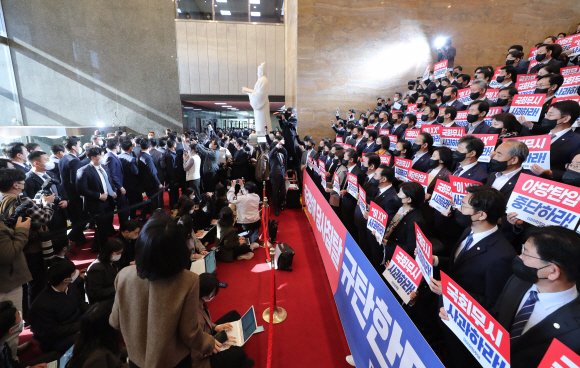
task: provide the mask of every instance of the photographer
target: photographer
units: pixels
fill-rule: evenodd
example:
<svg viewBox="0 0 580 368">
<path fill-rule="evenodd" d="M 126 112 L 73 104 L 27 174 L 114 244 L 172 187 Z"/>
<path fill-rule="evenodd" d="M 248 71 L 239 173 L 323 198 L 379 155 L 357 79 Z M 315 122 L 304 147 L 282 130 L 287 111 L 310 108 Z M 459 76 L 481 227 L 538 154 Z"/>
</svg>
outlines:
<svg viewBox="0 0 580 368">
<path fill-rule="evenodd" d="M 299 163 L 295 159 L 295 138 L 297 130 L 297 124 L 296 111 L 293 107 L 288 107 L 283 115 L 276 115 L 279 121 L 279 123 L 282 129 L 282 135 L 285 141 L 290 143 L 286 146 L 287 154 L 287 158 L 288 164 L 285 169 L 292 169 Z"/>
<path fill-rule="evenodd" d="M 12 214 L 19 205 L 23 204 L 31 206 L 25 210 L 26 217 L 30 218 L 36 229 L 49 224 L 53 215 L 53 204 L 55 195 L 45 196 L 41 196 L 42 207 L 37 206 L 32 199 L 21 195 L 25 187 L 25 174 L 17 169 L 2 169 L 0 172 L 0 191 L 3 197 L 0 203 L 0 212 L 5 218 Z M 24 305 L 24 311 L 27 312 L 29 307 L 37 296 L 42 290 L 46 282 L 46 266 L 43 257 L 42 243 L 39 237 L 32 237 L 23 249 L 30 272 L 32 276 L 32 280 L 28 282 L 28 305 Z"/>
<path fill-rule="evenodd" d="M 227 198 L 231 204 L 235 204 L 237 209 L 237 224 L 240 224 L 244 230 L 257 229 L 260 227 L 261 220 L 260 219 L 260 198 L 258 194 L 256 194 L 257 188 L 256 184 L 252 181 L 245 183 L 241 180 L 232 180 L 230 189 L 227 194 Z M 242 186 L 240 189 L 241 194 L 236 191 L 235 192 L 236 184 Z"/>
</svg>

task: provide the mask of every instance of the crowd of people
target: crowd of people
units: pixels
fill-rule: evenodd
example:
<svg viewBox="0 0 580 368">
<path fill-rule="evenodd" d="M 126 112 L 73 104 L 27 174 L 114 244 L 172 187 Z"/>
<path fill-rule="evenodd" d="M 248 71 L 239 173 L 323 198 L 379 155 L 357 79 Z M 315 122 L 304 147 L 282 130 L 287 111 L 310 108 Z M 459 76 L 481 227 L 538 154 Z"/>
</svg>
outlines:
<svg viewBox="0 0 580 368">
<path fill-rule="evenodd" d="M 99 130 L 82 146 L 81 137 L 69 136 L 45 152 L 38 143 L 11 142 L 3 147 L 0 162 L 0 301 L 0 367 L 30 366 L 17 362 L 18 355 L 30 347 L 30 343 L 18 344 L 24 325 L 29 326 L 44 356 L 37 363 L 55 358 L 72 348 L 72 357 L 66 367 L 120 367 L 126 360 L 131 367 L 251 367 L 255 362 L 230 338 L 221 344 L 213 335 L 232 329 L 231 322 L 241 319 L 239 313 L 232 311 L 216 321 L 212 320 L 206 304 L 218 294 L 220 281 L 212 274 L 197 275 L 189 271 L 191 262 L 208 254 L 213 242 L 216 260 L 223 262 L 251 259 L 258 243 L 249 244 L 239 233 L 257 231 L 261 224 L 261 210 L 264 190 L 271 196 L 276 217 L 284 209 L 287 170 L 300 160 L 293 148 L 285 148 L 285 136 L 293 142 L 296 135 L 295 111 L 289 108 L 280 115 L 281 129 L 256 137 L 255 130 L 207 128 L 202 132 L 191 131 L 178 135 L 167 129 L 163 137 L 157 139 L 154 131 L 142 136 L 119 131 L 104 135 Z M 88 268 L 78 269 L 67 255 L 91 241 L 84 234 L 91 229 L 95 230 L 90 250 L 98 255 Z M 164 191 L 169 201 L 170 212 L 165 210 Z M 252 133 L 258 142 L 249 144 Z M 115 217 L 119 225 L 118 231 L 114 228 Z"/>
<path fill-rule="evenodd" d="M 496 318 L 510 334 L 511 367 L 537 367 L 554 337 L 579 354 L 580 329 L 575 321 L 580 309 L 577 286 L 580 269 L 580 235 L 572 229 L 557 226 L 537 227 L 520 219 L 524 213 L 507 212 L 507 203 L 521 174 L 528 174 L 580 188 L 580 131 L 576 124 L 580 114 L 580 104 L 573 98 L 554 101 L 555 95 L 565 80 L 559 69 L 580 64 L 580 56 L 571 56 L 573 49 L 565 51 L 554 41 L 567 35 L 562 33 L 537 45 L 536 65 L 528 70 L 530 61 L 525 59 L 522 45 L 512 45 L 507 51 L 506 62 L 495 79 L 492 66 L 477 67 L 470 76 L 461 66 L 450 64 L 444 78 L 419 78 L 408 83 L 408 91 L 395 93 L 393 101 L 377 98 L 377 107 L 357 116 L 353 109 L 341 118 L 339 109 L 331 126 L 337 136 L 304 145 L 309 161 L 302 164 L 377 272 L 382 275 L 398 246 L 413 257 L 416 251 L 416 224 L 433 245 L 434 276 L 428 284 L 424 279 L 404 308 L 423 336 L 449 367 L 473 367 L 480 366 L 471 353 L 441 320 L 449 318 L 443 308 L 440 271 L 444 272 Z M 537 81 L 534 93 L 546 95 L 538 121 L 532 122 L 508 112 L 518 91 L 514 86 L 520 74 L 530 74 Z M 438 180 L 450 183 L 451 175 L 481 183 L 468 187 L 466 196 L 446 214 L 432 207 L 430 201 Z M 546 135 L 551 140 L 548 170 L 535 163 L 525 170 L 522 166 L 530 154 L 530 148 L 522 141 L 507 138 L 531 136 Z M 448 147 L 425 130 L 410 139 L 405 132 L 425 125 L 459 128 L 462 136 L 454 146 Z M 384 236 L 367 227 L 371 200 L 388 215 Z M 411 160 L 411 168 L 428 176 L 427 187 L 400 176 L 395 161 L 399 158 Z M 485 143 L 473 134 L 495 134 L 499 138 L 487 162 L 479 162 Z M 359 194 L 349 190 L 347 174 L 354 175 L 366 195 L 366 212 L 359 204 Z M 458 100 L 458 90 L 470 88 L 470 103 L 464 104 Z M 486 94 L 492 82 L 499 83 L 497 99 L 490 100 Z M 455 121 L 460 111 L 467 113 L 466 121 Z M 442 52 L 457 55 L 447 42 Z M 489 116 L 490 107 L 501 107 L 497 114 Z M 354 365 L 351 356 L 346 359 Z"/>
</svg>

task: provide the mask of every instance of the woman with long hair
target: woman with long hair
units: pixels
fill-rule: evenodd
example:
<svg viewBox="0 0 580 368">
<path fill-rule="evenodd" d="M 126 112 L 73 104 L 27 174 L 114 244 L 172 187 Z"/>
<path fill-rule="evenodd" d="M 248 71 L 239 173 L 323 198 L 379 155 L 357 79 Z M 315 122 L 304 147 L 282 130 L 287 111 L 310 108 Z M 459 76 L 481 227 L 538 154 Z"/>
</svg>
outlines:
<svg viewBox="0 0 580 368">
<path fill-rule="evenodd" d="M 118 262 L 121 258 L 124 248 L 123 242 L 119 238 L 114 238 L 107 241 L 102 247 L 96 260 L 88 267 L 85 279 L 85 288 L 90 304 L 109 299 L 113 299 L 115 295 L 115 279 L 119 270 Z"/>
</svg>

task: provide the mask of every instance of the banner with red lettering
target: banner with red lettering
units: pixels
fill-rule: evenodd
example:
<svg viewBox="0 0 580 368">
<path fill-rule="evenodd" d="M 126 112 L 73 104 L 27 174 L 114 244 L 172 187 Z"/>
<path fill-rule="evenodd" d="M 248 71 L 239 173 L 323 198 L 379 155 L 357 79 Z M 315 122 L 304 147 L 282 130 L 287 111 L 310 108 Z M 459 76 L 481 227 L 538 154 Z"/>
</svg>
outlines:
<svg viewBox="0 0 580 368">
<path fill-rule="evenodd" d="M 434 65 L 434 78 L 437 79 L 445 78 L 445 74 L 447 70 L 448 64 L 448 60 L 444 60 Z"/>
<path fill-rule="evenodd" d="M 389 155 L 379 155 L 381 164 L 383 164 L 390 165 L 391 157 L 393 156 Z"/>
<path fill-rule="evenodd" d="M 405 139 L 409 141 L 412 145 L 413 144 L 418 135 L 422 132 L 421 131 L 420 129 L 407 129 L 405 132 Z"/>
<path fill-rule="evenodd" d="M 498 135 L 496 134 L 470 134 L 476 137 L 481 139 L 485 145 L 484 150 L 480 157 L 478 158 L 478 162 L 490 162 L 490 154 L 494 149 L 498 139 Z"/>
<path fill-rule="evenodd" d="M 465 134 L 465 129 L 462 127 L 442 127 L 441 133 L 441 137 L 442 145 L 447 147 L 453 151 L 457 149 L 458 142 L 460 138 L 462 138 Z"/>
<path fill-rule="evenodd" d="M 490 108 L 484 120 L 485 123 L 490 127 L 494 116 L 500 113 L 502 108 L 500 107 L 490 107 Z"/>
<path fill-rule="evenodd" d="M 431 67 L 431 64 L 429 64 L 425 71 L 423 75 L 422 80 L 424 82 L 428 80 L 429 80 L 429 76 Z"/>
<path fill-rule="evenodd" d="M 345 143 L 343 141 L 343 137 L 336 136 L 335 142 L 341 144 Z"/>
<path fill-rule="evenodd" d="M 537 164 L 545 170 L 550 170 L 550 154 L 551 136 L 549 135 L 515 137 L 509 138 L 505 138 L 504 142 L 508 140 L 517 140 L 525 143 L 529 150 L 529 155 L 522 165 L 523 169 L 529 169 L 533 164 Z"/>
<path fill-rule="evenodd" d="M 517 212 L 517 218 L 536 226 L 546 226 L 555 225 L 565 227 L 574 230 L 578 223 L 580 211 L 580 188 L 565 184 L 522 173 L 519 178 L 508 202 L 506 213 Z"/>
<path fill-rule="evenodd" d="M 530 49 L 530 53 L 528 59 L 530 63 L 529 62 L 528 72 L 536 65 L 538 64 L 538 61 L 536 60 L 537 50 L 538 52 L 537 47 Z"/>
<path fill-rule="evenodd" d="M 347 173 L 347 179 L 348 183 L 347 192 L 348 193 L 355 197 L 358 192 L 358 179 L 356 175 L 349 173 Z"/>
<path fill-rule="evenodd" d="M 537 368 L 575 368 L 580 367 L 580 356 L 573 351 L 558 340 L 554 338 L 542 360 Z"/>
<path fill-rule="evenodd" d="M 458 94 L 457 99 L 458 100 L 463 104 L 466 106 L 470 104 L 472 101 L 471 96 L 470 98 L 471 90 L 470 88 L 464 88 L 466 89 L 462 89 L 458 90 Z"/>
<path fill-rule="evenodd" d="M 571 66 L 569 67 L 561 68 L 560 70 L 560 74 L 565 77 L 566 76 L 578 73 L 580 72 L 580 66 Z"/>
<path fill-rule="evenodd" d="M 313 158 L 310 156 L 308 156 L 307 159 L 307 164 L 309 169 L 312 170 L 313 166 Z"/>
<path fill-rule="evenodd" d="M 442 320 L 466 347 L 484 368 L 510 367 L 510 340 L 508 332 L 469 294 L 441 270 L 441 285 L 443 300 L 443 305 L 450 321 Z"/>
<path fill-rule="evenodd" d="M 390 150 L 393 151 L 396 149 L 396 145 L 398 141 L 398 136 L 394 135 L 388 135 L 390 142 Z"/>
<path fill-rule="evenodd" d="M 418 183 L 422 185 L 425 191 L 426 192 L 427 192 L 428 182 L 428 174 L 427 174 L 413 169 L 409 169 L 408 172 L 407 177 L 409 181 L 417 182 Z"/>
<path fill-rule="evenodd" d="M 462 111 L 458 111 L 457 114 L 456 118 L 454 121 L 455 123 L 461 127 L 464 127 L 468 125 L 467 118 L 468 112 L 469 114 L 468 110 L 464 110 Z"/>
<path fill-rule="evenodd" d="M 432 207 L 447 217 L 451 209 L 452 193 L 452 188 L 451 184 L 440 179 L 437 179 L 429 204 Z"/>
<path fill-rule="evenodd" d="M 312 169 L 315 174 L 316 172 L 316 175 L 319 175 L 319 171 L 318 162 L 316 159 L 312 159 Z"/>
<path fill-rule="evenodd" d="M 354 148 L 353 146 L 345 143 L 342 144 L 344 145 L 342 145 L 344 149 L 345 150 L 349 149 Z"/>
<path fill-rule="evenodd" d="M 421 127 L 421 131 L 424 132 L 428 133 L 432 136 L 434 144 L 432 145 L 437 146 L 441 146 L 441 136 L 442 126 L 440 125 L 422 125 Z"/>
<path fill-rule="evenodd" d="M 516 116 L 516 117 L 523 116 L 530 122 L 538 122 L 541 112 L 543 103 L 544 103 L 546 98 L 546 94 L 539 94 L 521 95 L 517 94 L 519 95 L 514 96 L 513 102 L 510 108 L 509 112 Z"/>
<path fill-rule="evenodd" d="M 455 204 L 455 208 L 460 209 L 462 199 L 467 195 L 467 188 L 471 186 L 478 185 L 482 185 L 482 183 L 464 178 L 462 177 L 450 175 L 450 181 L 452 188 L 452 195 L 453 203 Z"/>
<path fill-rule="evenodd" d="M 569 75 L 564 78 L 564 82 L 560 88 L 555 92 L 555 97 L 561 97 L 578 96 L 578 90 L 580 86 L 580 73 Z"/>
<path fill-rule="evenodd" d="M 358 189 L 358 191 L 359 195 L 357 203 L 362 214 L 364 214 L 367 209 L 366 200 L 366 193 L 364 189 L 359 184 Z"/>
<path fill-rule="evenodd" d="M 423 122 L 422 123 L 421 117 L 423 114 L 424 113 L 419 111 L 414 115 L 416 115 L 417 121 L 415 125 L 415 128 L 420 128 Z"/>
<path fill-rule="evenodd" d="M 323 191 L 325 187 L 326 189 L 326 173 L 325 164 L 323 160 L 319 159 L 318 163 L 319 177 L 320 175 Z"/>
<path fill-rule="evenodd" d="M 580 34 L 576 34 L 560 39 L 556 40 L 556 43 L 562 46 L 562 48 L 563 52 L 571 49 L 572 53 L 567 56 L 571 57 L 571 58 L 575 56 L 580 55 Z"/>
<path fill-rule="evenodd" d="M 532 94 L 535 92 L 537 81 L 536 79 L 530 79 L 525 81 L 517 82 L 515 85 L 516 90 L 517 88 L 518 93 L 523 95 L 526 94 Z M 536 74 L 529 74 L 532 75 L 538 75 Z"/>
<path fill-rule="evenodd" d="M 383 275 L 387 281 L 397 293 L 406 305 L 410 300 L 410 294 L 417 289 L 421 280 L 422 276 L 420 268 L 413 258 L 406 253 L 403 249 L 397 246 L 387 269 L 383 273 Z"/>
<path fill-rule="evenodd" d="M 519 82 L 523 82 L 531 80 L 536 80 L 537 76 L 537 73 L 533 73 L 535 74 L 526 74 L 518 75 L 517 78 L 516 82 L 519 83 Z M 517 87 L 516 88 L 517 90 Z"/>
<path fill-rule="evenodd" d="M 387 129 L 380 129 L 379 132 L 379 136 L 382 135 L 387 135 L 389 134 L 389 130 Z"/>
<path fill-rule="evenodd" d="M 427 283 L 430 283 L 430 281 L 433 276 L 433 260 L 432 245 L 424 235 L 418 225 L 415 222 L 416 242 L 416 255 L 415 259 Z"/>
<path fill-rule="evenodd" d="M 367 228 L 372 232 L 374 236 L 382 238 L 386 229 L 388 217 L 387 213 L 379 206 L 375 202 L 371 201 L 370 204 L 368 219 L 367 224 Z"/>
<path fill-rule="evenodd" d="M 417 110 L 417 104 L 408 104 L 407 107 L 407 113 L 410 114 L 416 114 Z"/>
<path fill-rule="evenodd" d="M 401 181 L 404 182 L 409 181 L 407 180 L 408 170 L 410 170 L 412 166 L 412 160 L 398 157 L 395 157 L 395 166 L 394 164 L 395 172 L 395 177 Z"/>
<path fill-rule="evenodd" d="M 503 66 L 501 66 L 497 68 L 492 78 L 492 80 L 490 83 L 489 87 L 493 89 L 497 89 L 501 88 L 501 83 L 497 82 L 497 80 L 496 80 L 500 73 Z"/>
<path fill-rule="evenodd" d="M 497 97 L 499 93 L 499 89 L 488 89 L 486 92 L 486 98 L 495 102 L 497 102 Z"/>
<path fill-rule="evenodd" d="M 338 176 L 336 172 L 335 172 L 333 176 L 333 191 L 337 193 L 341 192 L 340 191 L 340 184 Z"/>
</svg>

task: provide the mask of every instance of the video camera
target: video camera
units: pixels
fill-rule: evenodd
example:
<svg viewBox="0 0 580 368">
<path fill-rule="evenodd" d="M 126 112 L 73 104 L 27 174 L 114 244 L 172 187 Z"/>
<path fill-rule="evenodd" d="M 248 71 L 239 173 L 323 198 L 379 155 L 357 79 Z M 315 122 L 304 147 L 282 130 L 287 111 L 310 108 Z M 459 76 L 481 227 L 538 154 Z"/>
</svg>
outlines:
<svg viewBox="0 0 580 368">
<path fill-rule="evenodd" d="M 17 223 L 18 222 L 18 218 L 22 217 L 23 219 L 27 217 L 26 212 L 27 209 L 32 207 L 34 205 L 30 202 L 25 204 L 20 204 L 15 210 L 13 214 L 9 216 L 5 219 L 3 219 L 4 224 L 8 227 L 13 229 Z"/>
<path fill-rule="evenodd" d="M 51 196 L 53 193 L 52 189 L 52 185 L 59 185 L 60 181 L 58 179 L 52 178 L 47 178 L 49 179 L 45 179 L 42 185 L 40 190 L 35 197 L 35 201 L 39 201 L 40 199 L 39 193 L 42 195 L 47 196 Z M 62 199 L 59 196 L 55 196 L 54 203 L 55 207 L 56 205 L 57 207 Z"/>
</svg>

